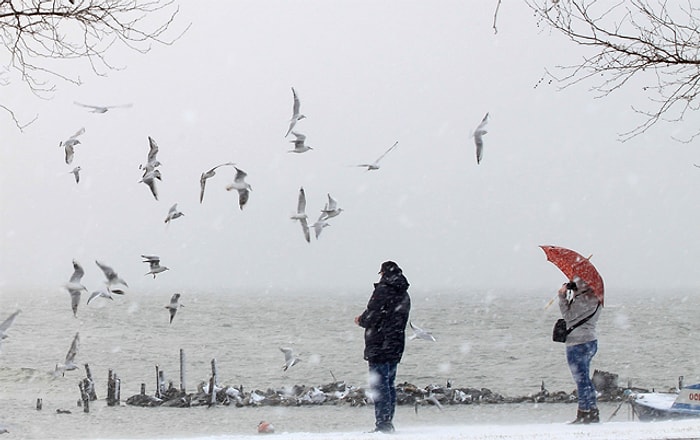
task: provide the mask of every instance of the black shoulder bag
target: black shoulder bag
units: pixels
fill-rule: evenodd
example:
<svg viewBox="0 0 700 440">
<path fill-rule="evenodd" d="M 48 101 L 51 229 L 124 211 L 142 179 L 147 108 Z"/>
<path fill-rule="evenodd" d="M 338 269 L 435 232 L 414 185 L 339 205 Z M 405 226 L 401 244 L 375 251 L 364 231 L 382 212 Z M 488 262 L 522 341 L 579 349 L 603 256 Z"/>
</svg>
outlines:
<svg viewBox="0 0 700 440">
<path fill-rule="evenodd" d="M 553 342 L 566 342 L 567 337 L 573 330 L 586 322 L 594 316 L 600 306 L 600 301 L 595 310 L 592 314 L 578 322 L 571 327 L 567 329 L 566 321 L 562 318 L 558 319 L 555 324 L 553 329 L 552 338 Z"/>
</svg>

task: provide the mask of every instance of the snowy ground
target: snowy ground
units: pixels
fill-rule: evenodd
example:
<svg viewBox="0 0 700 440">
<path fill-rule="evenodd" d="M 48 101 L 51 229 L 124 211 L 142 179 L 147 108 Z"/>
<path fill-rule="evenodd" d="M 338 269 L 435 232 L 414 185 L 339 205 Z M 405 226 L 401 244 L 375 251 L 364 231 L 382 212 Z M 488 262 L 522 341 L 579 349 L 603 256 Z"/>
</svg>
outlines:
<svg viewBox="0 0 700 440">
<path fill-rule="evenodd" d="M 452 440 L 562 440 L 582 439 L 593 440 L 657 440 L 700 439 L 700 420 L 683 420 L 681 421 L 647 422 L 616 422 L 593 425 L 543 424 L 511 425 L 469 425 L 412 427 L 401 429 L 394 434 L 341 432 L 327 433 L 282 433 L 266 434 L 262 436 L 288 440 L 375 440 L 385 438 L 413 440 L 443 439 Z M 199 437 L 200 440 L 244 440 L 261 439 L 261 433 L 251 435 Z"/>
</svg>

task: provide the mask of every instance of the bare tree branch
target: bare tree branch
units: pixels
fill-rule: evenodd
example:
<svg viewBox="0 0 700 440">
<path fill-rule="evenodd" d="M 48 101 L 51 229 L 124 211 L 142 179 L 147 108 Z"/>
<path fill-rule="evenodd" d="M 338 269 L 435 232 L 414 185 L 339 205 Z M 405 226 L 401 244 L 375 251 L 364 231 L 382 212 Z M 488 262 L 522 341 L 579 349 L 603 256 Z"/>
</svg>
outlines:
<svg viewBox="0 0 700 440">
<path fill-rule="evenodd" d="M 186 30 L 174 37 L 165 36 L 180 11 L 174 0 L 0 0 L 0 41 L 8 56 L 9 62 L 4 68 L 18 75 L 20 81 L 37 96 L 43 98 L 51 97 L 59 82 L 81 85 L 81 78 L 66 68 L 66 61 L 82 59 L 88 62 L 94 74 L 101 76 L 119 68 L 109 62 L 106 56 L 109 50 L 118 43 L 143 54 L 149 51 L 153 43 L 170 45 L 180 37 Z M 23 128 L 27 124 L 20 124 L 14 114 L 4 105 L 0 104 L 0 108 L 8 111 L 18 127 Z M 11 81 L 7 81 L 1 85 L 8 86 Z"/>
<path fill-rule="evenodd" d="M 497 29 L 497 18 L 501 3 L 502 0 L 498 0 L 497 3 L 494 14 L 493 20 L 493 24 L 492 26 L 494 30 L 494 34 L 497 34 L 498 30 Z"/>
<path fill-rule="evenodd" d="M 561 33 L 576 44 L 590 49 L 590 55 L 582 59 L 578 64 L 558 67 L 564 75 L 560 77 L 553 76 L 564 88 L 586 82 L 592 82 L 591 90 L 595 92 L 597 97 L 604 97 L 629 84 L 633 78 L 640 78 L 648 84 L 641 89 L 646 94 L 651 105 L 645 109 L 633 107 L 634 111 L 644 116 L 644 122 L 629 131 L 620 134 L 620 140 L 626 141 L 644 132 L 661 120 L 677 123 L 700 107 L 700 4 L 692 0 L 679 0 L 673 3 L 662 0 L 620 0 L 616 2 L 593 0 L 525 0 L 538 18 L 539 22 Z"/>
</svg>

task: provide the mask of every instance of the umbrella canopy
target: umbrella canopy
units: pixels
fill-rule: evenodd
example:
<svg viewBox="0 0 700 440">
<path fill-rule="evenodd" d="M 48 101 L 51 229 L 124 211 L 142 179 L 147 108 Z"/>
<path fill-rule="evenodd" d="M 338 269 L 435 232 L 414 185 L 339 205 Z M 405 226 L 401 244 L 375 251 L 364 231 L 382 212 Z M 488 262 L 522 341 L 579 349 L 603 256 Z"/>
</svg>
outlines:
<svg viewBox="0 0 700 440">
<path fill-rule="evenodd" d="M 603 306 L 604 299 L 604 286 L 602 278 L 596 269 L 590 261 L 590 257 L 586 258 L 574 251 L 563 247 L 542 245 L 540 246 L 545 253 L 548 261 L 552 262 L 556 266 L 563 272 L 565 276 L 572 280 L 577 276 L 587 284 L 588 284 Z"/>
</svg>

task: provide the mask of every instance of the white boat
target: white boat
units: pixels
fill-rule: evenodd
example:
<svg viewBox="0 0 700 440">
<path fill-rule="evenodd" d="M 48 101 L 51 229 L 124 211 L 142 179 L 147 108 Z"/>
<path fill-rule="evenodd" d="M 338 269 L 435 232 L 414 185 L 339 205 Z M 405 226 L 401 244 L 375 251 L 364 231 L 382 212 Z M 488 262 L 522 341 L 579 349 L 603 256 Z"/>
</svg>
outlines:
<svg viewBox="0 0 700 440">
<path fill-rule="evenodd" d="M 665 393 L 658 392 L 644 393 L 638 393 L 629 400 L 639 420 L 644 421 L 662 420 L 700 417 L 700 383 L 681 388 L 680 392 L 674 393 L 669 392 Z"/>
</svg>

